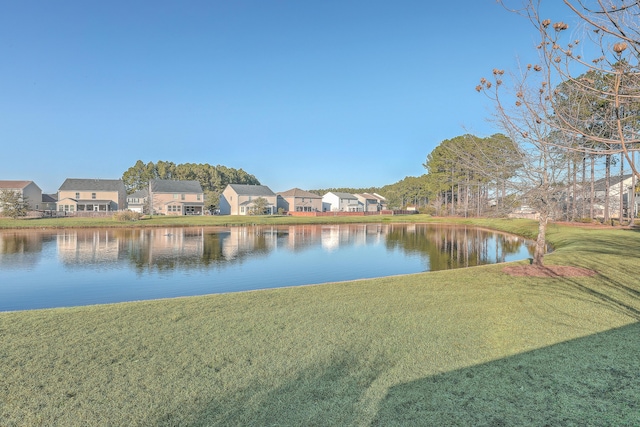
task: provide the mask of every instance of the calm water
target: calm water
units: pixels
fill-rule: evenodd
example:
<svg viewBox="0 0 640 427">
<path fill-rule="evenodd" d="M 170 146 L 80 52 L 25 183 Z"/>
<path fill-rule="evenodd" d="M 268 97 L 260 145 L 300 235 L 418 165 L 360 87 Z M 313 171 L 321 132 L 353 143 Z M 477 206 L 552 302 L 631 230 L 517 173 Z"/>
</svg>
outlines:
<svg viewBox="0 0 640 427">
<path fill-rule="evenodd" d="M 83 305 L 294 286 L 446 269 L 523 259 L 530 257 L 532 242 L 513 236 L 473 228 L 436 225 L 410 225 L 369 224 L 365 225 L 333 225 L 209 228 L 113 229 L 0 232 L 0 311 Z"/>
</svg>

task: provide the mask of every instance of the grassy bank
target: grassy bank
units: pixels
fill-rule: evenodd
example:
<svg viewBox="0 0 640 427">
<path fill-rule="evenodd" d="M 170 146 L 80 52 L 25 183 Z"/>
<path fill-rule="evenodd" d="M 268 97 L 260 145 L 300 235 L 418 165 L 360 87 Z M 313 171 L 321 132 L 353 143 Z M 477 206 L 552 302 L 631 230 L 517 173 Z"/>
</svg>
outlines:
<svg viewBox="0 0 640 427">
<path fill-rule="evenodd" d="M 13 219 L 0 217 L 0 229 L 84 228 L 107 227 L 139 227 L 212 226 L 259 225 L 312 224 L 341 223 L 360 223 L 420 221 L 431 218 L 425 215 L 404 215 L 394 216 L 390 215 L 360 216 L 347 217 L 343 216 L 327 217 L 314 217 L 270 216 L 230 216 L 226 215 L 218 216 L 160 216 L 156 215 L 152 217 L 146 217 L 138 221 L 117 221 L 109 217 L 100 218 L 82 217 L 41 218 L 27 219 Z"/>
<path fill-rule="evenodd" d="M 551 225 L 548 237 L 557 250 L 546 258 L 550 264 L 566 264 L 598 270 L 598 276 L 565 278 L 510 277 L 501 265 L 296 288 L 76 308 L 0 313 L 0 425 L 256 425 L 382 425 L 640 425 L 640 293 L 639 232 L 631 230 L 587 229 Z M 531 236 L 536 232 L 534 222 L 478 220 L 476 224 Z"/>
</svg>

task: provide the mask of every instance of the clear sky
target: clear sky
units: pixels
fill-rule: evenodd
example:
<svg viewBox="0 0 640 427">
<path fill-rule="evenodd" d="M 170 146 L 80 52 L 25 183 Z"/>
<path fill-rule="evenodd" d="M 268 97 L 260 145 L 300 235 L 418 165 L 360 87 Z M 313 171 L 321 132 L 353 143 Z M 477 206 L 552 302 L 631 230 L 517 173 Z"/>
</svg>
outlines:
<svg viewBox="0 0 640 427">
<path fill-rule="evenodd" d="M 481 76 L 489 76 L 493 67 L 514 68 L 518 57 L 531 56 L 536 37 L 529 22 L 505 11 L 493 0 L 428 1 L 329 0 L 61 1 L 0 1 L 0 179 L 33 179 L 45 192 L 55 192 L 66 178 L 117 178 L 138 160 L 205 163 L 243 169 L 277 192 L 296 187 L 304 189 L 381 186 L 424 173 L 425 157 L 442 141 L 468 132 L 484 137 L 498 131 L 487 119 L 492 104 L 474 90 Z"/>
</svg>

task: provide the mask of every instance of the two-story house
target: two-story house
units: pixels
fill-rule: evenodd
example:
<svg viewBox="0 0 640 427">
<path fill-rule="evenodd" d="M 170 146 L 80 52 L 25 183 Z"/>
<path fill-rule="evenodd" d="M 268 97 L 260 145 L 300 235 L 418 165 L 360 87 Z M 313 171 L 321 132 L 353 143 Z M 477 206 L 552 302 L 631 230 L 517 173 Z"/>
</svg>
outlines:
<svg viewBox="0 0 640 427">
<path fill-rule="evenodd" d="M 340 212 L 359 212 L 363 211 L 363 207 L 359 202 L 357 197 L 353 194 L 341 192 L 329 192 L 322 196 L 323 211 Z"/>
<path fill-rule="evenodd" d="M 225 215 L 240 215 L 263 214 L 273 214 L 277 213 L 277 196 L 269 187 L 262 185 L 228 184 L 224 191 L 220 196 L 220 214 Z M 264 199 L 264 212 L 255 212 L 257 199 Z"/>
<path fill-rule="evenodd" d="M 277 193 L 278 199 L 277 207 L 281 209 L 286 212 L 322 212 L 322 197 L 316 194 L 296 188 L 283 192 Z"/>
<path fill-rule="evenodd" d="M 0 180 L 0 190 L 6 190 L 15 192 L 25 200 L 29 206 L 29 210 L 37 210 L 41 209 L 42 199 L 42 191 L 33 181 L 23 180 Z"/>
<path fill-rule="evenodd" d="M 126 189 L 123 181 L 119 179 L 83 179 L 67 178 L 58 190 L 57 204 L 57 211 L 66 213 L 79 212 L 77 213 L 90 212 L 107 213 L 120 210 L 125 209 L 126 205 Z"/>
<path fill-rule="evenodd" d="M 199 182 L 194 180 L 176 180 L 156 179 L 149 182 L 149 199 L 150 211 L 156 214 L 173 215 L 204 215 L 204 193 Z"/>
</svg>

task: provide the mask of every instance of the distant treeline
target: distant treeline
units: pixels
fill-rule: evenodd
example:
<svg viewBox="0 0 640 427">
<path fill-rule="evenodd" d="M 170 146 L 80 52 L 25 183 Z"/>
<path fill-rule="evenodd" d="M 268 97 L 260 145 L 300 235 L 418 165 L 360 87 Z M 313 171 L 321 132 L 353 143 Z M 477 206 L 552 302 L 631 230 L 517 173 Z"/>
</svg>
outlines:
<svg viewBox="0 0 640 427">
<path fill-rule="evenodd" d="M 148 162 L 148 163 L 138 160 L 134 165 L 124 172 L 122 178 L 129 194 L 139 190 L 147 189 L 150 180 L 157 179 L 190 180 L 195 180 L 199 182 L 204 190 L 206 207 L 212 209 L 218 206 L 220 195 L 228 184 L 241 184 L 260 185 L 259 180 L 254 176 L 240 169 L 229 168 L 221 165 L 214 166 L 206 163 L 201 164 L 191 163 L 176 164 L 168 161 Z"/>
</svg>

